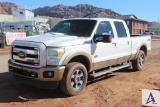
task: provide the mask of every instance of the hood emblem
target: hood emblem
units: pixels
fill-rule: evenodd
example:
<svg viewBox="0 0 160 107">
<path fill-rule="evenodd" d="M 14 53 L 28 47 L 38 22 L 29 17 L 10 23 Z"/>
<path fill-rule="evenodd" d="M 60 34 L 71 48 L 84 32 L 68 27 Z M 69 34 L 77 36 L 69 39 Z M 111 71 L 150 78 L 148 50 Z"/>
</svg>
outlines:
<svg viewBox="0 0 160 107">
<path fill-rule="evenodd" d="M 21 51 L 18 53 L 18 56 L 23 59 L 27 57 L 27 54 L 25 52 Z"/>
</svg>

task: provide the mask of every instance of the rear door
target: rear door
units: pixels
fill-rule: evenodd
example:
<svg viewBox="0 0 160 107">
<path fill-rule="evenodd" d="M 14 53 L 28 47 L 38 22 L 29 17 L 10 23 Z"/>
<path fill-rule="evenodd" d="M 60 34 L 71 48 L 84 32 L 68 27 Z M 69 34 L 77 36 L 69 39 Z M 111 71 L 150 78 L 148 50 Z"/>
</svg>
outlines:
<svg viewBox="0 0 160 107">
<path fill-rule="evenodd" d="M 128 61 L 130 59 L 131 51 L 131 41 L 129 33 L 128 28 L 129 27 L 125 26 L 125 22 L 121 21 L 116 21 L 112 22 L 114 23 L 116 31 L 117 31 L 117 35 L 116 33 L 117 37 L 116 43 L 117 47 L 117 53 L 119 53 L 118 56 L 117 60 L 117 64 L 121 64 L 120 63 Z"/>
</svg>

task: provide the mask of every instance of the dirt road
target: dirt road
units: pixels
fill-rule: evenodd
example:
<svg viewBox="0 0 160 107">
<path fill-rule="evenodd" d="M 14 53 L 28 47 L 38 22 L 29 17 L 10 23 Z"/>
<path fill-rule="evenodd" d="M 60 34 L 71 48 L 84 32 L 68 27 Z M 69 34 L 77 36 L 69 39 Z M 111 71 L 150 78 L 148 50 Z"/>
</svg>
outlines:
<svg viewBox="0 0 160 107">
<path fill-rule="evenodd" d="M 14 81 L 12 77 L 7 71 L 7 61 L 9 58 L 9 53 L 4 54 L 0 54 L 0 107 L 141 107 L 142 99 L 141 97 L 142 89 L 147 89 L 160 88 L 160 41 L 153 41 L 152 44 L 152 51 L 148 54 L 145 67 L 144 67 L 143 71 L 137 72 L 133 71 L 132 69 L 120 70 L 106 76 L 104 76 L 88 82 L 86 89 L 83 93 L 77 96 L 72 97 L 68 97 L 59 91 L 59 89 L 53 90 L 45 90 L 32 87 L 19 84 Z"/>
</svg>

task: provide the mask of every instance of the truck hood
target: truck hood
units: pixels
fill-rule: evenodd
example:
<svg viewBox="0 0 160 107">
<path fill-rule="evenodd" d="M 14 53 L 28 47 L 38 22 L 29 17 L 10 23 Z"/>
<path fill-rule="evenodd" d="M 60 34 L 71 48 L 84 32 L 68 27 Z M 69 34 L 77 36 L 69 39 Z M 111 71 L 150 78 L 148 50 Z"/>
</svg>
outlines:
<svg viewBox="0 0 160 107">
<path fill-rule="evenodd" d="M 85 37 L 81 37 L 66 35 L 58 33 L 49 33 L 45 34 L 36 36 L 32 36 L 24 38 L 18 39 L 18 41 L 21 41 L 24 42 L 22 41 L 33 42 L 43 43 L 47 46 L 63 46 L 76 45 L 80 45 L 84 43 L 86 41 L 87 41 Z"/>
</svg>

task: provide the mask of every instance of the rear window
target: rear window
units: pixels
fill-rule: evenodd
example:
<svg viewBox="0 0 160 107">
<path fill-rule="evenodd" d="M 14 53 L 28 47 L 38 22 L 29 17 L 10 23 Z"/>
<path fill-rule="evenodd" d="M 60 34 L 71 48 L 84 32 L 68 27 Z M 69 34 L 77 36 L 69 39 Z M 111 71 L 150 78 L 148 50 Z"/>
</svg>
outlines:
<svg viewBox="0 0 160 107">
<path fill-rule="evenodd" d="M 123 38 L 127 37 L 126 29 L 125 28 L 123 23 L 121 22 L 114 22 L 114 24 L 116 28 L 118 38 Z"/>
</svg>

